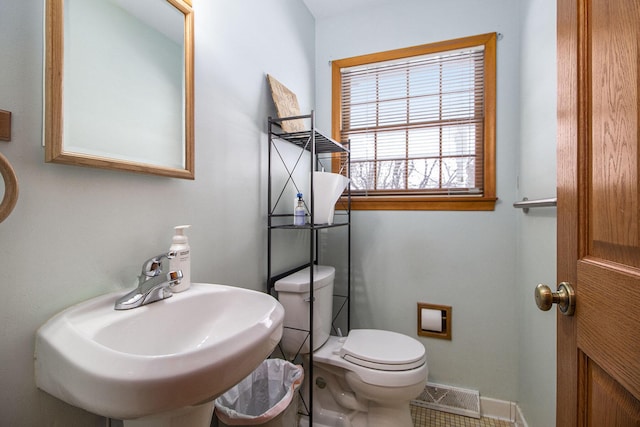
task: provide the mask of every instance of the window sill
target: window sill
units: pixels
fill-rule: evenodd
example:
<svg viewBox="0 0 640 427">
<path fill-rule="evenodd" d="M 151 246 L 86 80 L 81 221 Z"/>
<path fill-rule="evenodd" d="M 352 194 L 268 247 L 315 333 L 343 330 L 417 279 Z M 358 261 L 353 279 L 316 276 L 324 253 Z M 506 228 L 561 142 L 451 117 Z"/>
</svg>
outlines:
<svg viewBox="0 0 640 427">
<path fill-rule="evenodd" d="M 442 197 L 434 196 L 430 197 L 392 196 L 351 196 L 351 210 L 404 210 L 459 211 L 491 211 L 495 210 L 495 204 L 498 199 L 493 197 L 458 196 L 454 198 L 450 197 Z M 348 201 L 346 198 L 342 198 L 338 205 L 341 206 Z"/>
</svg>

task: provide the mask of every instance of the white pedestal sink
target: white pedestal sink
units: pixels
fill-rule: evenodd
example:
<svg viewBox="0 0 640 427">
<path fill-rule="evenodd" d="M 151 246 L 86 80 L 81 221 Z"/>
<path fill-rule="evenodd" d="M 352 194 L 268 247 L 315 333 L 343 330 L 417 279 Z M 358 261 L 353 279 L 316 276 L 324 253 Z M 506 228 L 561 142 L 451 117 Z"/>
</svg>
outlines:
<svg viewBox="0 0 640 427">
<path fill-rule="evenodd" d="M 126 292 L 121 292 L 100 296 L 71 307 L 55 316 L 39 329 L 36 336 L 35 361 L 36 384 L 41 389 L 70 404 L 106 417 L 127 420 L 125 426 L 208 426 L 212 408 L 212 401 L 252 372 L 273 350 L 281 338 L 284 310 L 277 300 L 265 293 L 224 285 L 192 284 L 191 288 L 170 298 L 130 310 L 114 311 L 114 301 Z"/>
<path fill-rule="evenodd" d="M 176 410 L 133 420 L 124 420 L 124 427 L 210 427 L 212 417 L 214 410 L 214 402 L 212 401 L 201 405 L 183 408 Z"/>
</svg>

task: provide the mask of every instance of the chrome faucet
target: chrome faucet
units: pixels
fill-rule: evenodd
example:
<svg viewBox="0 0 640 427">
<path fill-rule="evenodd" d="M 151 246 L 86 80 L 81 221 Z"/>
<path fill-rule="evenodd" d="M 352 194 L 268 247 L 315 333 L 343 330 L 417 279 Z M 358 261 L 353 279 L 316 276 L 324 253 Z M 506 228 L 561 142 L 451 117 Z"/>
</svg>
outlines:
<svg viewBox="0 0 640 427">
<path fill-rule="evenodd" d="M 171 287 L 179 284 L 183 276 L 182 270 L 170 271 L 165 274 L 162 270 L 162 260 L 175 258 L 176 252 L 168 252 L 151 258 L 143 263 L 142 267 L 142 271 L 138 279 L 138 287 L 117 300 L 115 304 L 115 310 L 123 310 L 135 308 L 157 301 L 168 298 L 172 296 Z"/>
</svg>

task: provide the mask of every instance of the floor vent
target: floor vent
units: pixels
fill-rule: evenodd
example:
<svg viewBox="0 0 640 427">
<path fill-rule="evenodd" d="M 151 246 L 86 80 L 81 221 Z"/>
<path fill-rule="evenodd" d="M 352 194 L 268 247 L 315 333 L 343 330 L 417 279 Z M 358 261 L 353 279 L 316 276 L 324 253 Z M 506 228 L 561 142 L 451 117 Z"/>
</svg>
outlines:
<svg viewBox="0 0 640 427">
<path fill-rule="evenodd" d="M 480 407 L 479 392 L 475 390 L 470 390 L 444 385 L 431 383 L 427 383 L 425 388 L 418 398 L 412 401 L 412 404 L 441 411 L 480 419 Z"/>
</svg>

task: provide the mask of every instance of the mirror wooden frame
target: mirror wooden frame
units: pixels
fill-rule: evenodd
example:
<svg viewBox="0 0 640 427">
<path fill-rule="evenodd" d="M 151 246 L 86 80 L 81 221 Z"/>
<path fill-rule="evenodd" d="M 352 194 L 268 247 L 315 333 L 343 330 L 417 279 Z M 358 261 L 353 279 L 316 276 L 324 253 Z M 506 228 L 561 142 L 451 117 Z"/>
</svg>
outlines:
<svg viewBox="0 0 640 427">
<path fill-rule="evenodd" d="M 45 161 L 66 164 L 127 171 L 187 179 L 195 179 L 194 168 L 195 159 L 194 152 L 194 19 L 191 0 L 166 0 L 184 14 L 185 98 L 185 136 L 185 150 L 184 169 L 161 166 L 106 157 L 66 151 L 63 142 L 63 98 L 64 40 L 64 0 L 46 0 L 46 37 L 45 46 L 46 52 L 45 67 L 45 116 L 44 121 Z"/>
<path fill-rule="evenodd" d="M 0 222 L 3 222 L 12 212 L 17 202 L 19 190 L 17 178 L 13 169 L 6 157 L 0 153 L 0 174 L 4 181 L 4 195 L 0 204 Z"/>
</svg>

